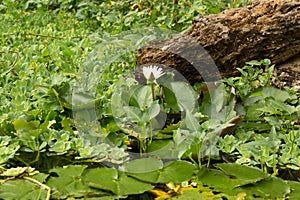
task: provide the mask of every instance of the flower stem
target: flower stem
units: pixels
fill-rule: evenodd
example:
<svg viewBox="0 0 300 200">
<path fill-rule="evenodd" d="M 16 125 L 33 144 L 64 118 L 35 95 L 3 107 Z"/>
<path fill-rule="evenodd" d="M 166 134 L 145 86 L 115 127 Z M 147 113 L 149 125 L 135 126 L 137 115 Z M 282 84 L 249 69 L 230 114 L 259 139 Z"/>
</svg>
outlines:
<svg viewBox="0 0 300 200">
<path fill-rule="evenodd" d="M 152 100 L 155 101 L 156 97 L 155 99 L 155 92 L 154 83 L 149 84 L 151 85 L 152 96 Z"/>
</svg>

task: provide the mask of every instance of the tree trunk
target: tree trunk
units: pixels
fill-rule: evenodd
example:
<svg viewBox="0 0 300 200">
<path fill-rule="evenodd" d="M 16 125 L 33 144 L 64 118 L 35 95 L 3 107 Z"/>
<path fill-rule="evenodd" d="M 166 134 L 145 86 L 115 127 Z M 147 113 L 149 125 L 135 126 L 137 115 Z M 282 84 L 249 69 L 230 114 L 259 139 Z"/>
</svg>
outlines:
<svg viewBox="0 0 300 200">
<path fill-rule="evenodd" d="M 181 74 L 191 83 L 202 81 L 211 81 L 226 77 L 238 75 L 237 67 L 243 67 L 246 61 L 268 58 L 275 64 L 279 64 L 300 53 L 300 0 L 254 0 L 250 6 L 241 8 L 227 10 L 219 14 L 214 14 L 194 19 L 192 30 L 182 35 L 161 42 L 153 43 L 140 49 L 137 54 L 139 67 L 136 74 L 137 80 L 142 80 L 141 67 L 147 64 L 160 64 L 166 67 L 170 67 Z"/>
</svg>

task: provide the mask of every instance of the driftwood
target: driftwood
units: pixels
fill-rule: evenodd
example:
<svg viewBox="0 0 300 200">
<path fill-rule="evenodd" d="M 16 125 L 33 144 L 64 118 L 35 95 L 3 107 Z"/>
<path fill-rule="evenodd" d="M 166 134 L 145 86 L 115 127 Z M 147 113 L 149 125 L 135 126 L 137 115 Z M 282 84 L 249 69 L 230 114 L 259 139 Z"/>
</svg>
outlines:
<svg viewBox="0 0 300 200">
<path fill-rule="evenodd" d="M 279 64 L 300 53 L 300 0 L 254 0 L 250 6 L 246 7 L 227 10 L 219 14 L 215 14 L 197 18 L 194 19 L 192 30 L 182 35 L 160 42 L 150 44 L 140 49 L 137 54 L 139 67 L 136 72 L 136 78 L 142 81 L 141 67 L 147 64 L 160 64 L 175 70 L 185 77 L 188 81 L 192 83 L 203 80 L 210 81 L 226 77 L 238 75 L 237 67 L 243 67 L 246 61 L 268 58 L 275 64 Z"/>
</svg>

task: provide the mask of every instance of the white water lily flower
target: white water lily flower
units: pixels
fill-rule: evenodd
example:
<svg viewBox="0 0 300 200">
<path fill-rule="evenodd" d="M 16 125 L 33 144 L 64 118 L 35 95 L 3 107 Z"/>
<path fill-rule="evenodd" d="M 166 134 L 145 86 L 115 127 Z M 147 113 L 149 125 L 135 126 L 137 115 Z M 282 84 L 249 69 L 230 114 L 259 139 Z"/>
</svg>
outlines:
<svg viewBox="0 0 300 200">
<path fill-rule="evenodd" d="M 143 67 L 143 73 L 148 82 L 152 82 L 154 81 L 163 75 L 164 73 L 160 67 L 151 65 L 147 67 Z"/>
</svg>

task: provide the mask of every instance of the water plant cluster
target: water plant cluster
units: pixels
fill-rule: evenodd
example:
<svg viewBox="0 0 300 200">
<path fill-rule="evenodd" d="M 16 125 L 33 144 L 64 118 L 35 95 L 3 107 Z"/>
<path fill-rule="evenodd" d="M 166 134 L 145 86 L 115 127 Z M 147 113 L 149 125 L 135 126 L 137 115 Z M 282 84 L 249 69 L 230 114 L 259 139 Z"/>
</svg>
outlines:
<svg viewBox="0 0 300 200">
<path fill-rule="evenodd" d="M 299 174 L 300 166 L 300 125 L 299 121 L 300 111 L 299 88 L 288 88 L 281 85 L 273 65 L 269 59 L 249 61 L 239 68 L 240 76 L 227 78 L 213 83 L 197 83 L 192 85 L 185 81 L 178 81 L 172 72 L 164 71 L 160 64 L 149 64 L 142 69 L 147 83 L 139 83 L 134 76 L 137 49 L 152 41 L 165 39 L 191 28 L 192 19 L 196 16 L 218 13 L 225 9 L 243 6 L 250 2 L 241 0 L 225 0 L 209 1 L 203 0 L 175 1 L 93 1 L 55 0 L 19 1 L 5 0 L 0 3 L 1 24 L 0 47 L 0 199 L 11 200 L 24 199 L 194 199 L 297 199 L 300 194 Z"/>
</svg>

